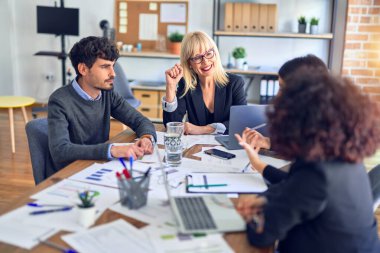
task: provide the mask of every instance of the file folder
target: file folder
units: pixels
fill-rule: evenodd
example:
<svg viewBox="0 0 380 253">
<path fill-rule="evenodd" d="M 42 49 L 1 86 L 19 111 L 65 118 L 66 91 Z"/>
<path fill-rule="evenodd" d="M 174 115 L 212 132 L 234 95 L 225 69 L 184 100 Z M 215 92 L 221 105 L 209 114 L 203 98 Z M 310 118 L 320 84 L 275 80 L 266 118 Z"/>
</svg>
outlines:
<svg viewBox="0 0 380 253">
<path fill-rule="evenodd" d="M 234 15 L 233 4 L 232 2 L 226 2 L 225 4 L 225 8 L 224 25 L 224 30 L 229 32 L 233 31 L 233 19 Z"/>
<path fill-rule="evenodd" d="M 258 32 L 259 30 L 259 4 L 253 3 L 251 3 L 250 8 L 250 32 Z"/>
<path fill-rule="evenodd" d="M 267 7 L 268 18 L 267 21 L 267 32 L 269 32 L 273 33 L 277 31 L 277 5 L 275 4 L 268 4 Z"/>
<path fill-rule="evenodd" d="M 259 31 L 262 32 L 267 32 L 268 20 L 268 5 L 266 4 L 260 4 L 259 7 Z"/>
<path fill-rule="evenodd" d="M 250 16 L 251 14 L 250 3 L 242 3 L 242 31 L 245 32 L 249 32 L 250 30 Z"/>
<path fill-rule="evenodd" d="M 242 3 L 234 3 L 233 9 L 234 13 L 233 18 L 233 30 L 234 32 L 238 32 L 242 31 Z"/>
</svg>

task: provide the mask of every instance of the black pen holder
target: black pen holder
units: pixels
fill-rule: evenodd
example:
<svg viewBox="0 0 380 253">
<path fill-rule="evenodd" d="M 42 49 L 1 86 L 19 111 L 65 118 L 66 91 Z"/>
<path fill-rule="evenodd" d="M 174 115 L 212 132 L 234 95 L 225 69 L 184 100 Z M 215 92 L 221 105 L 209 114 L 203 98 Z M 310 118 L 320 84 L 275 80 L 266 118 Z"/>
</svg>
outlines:
<svg viewBox="0 0 380 253">
<path fill-rule="evenodd" d="M 138 180 L 140 179 L 132 179 L 126 180 L 124 179 L 118 180 L 119 191 L 120 195 L 120 200 L 122 205 L 127 207 L 130 209 L 138 209 L 146 205 L 148 196 L 150 176 L 148 176 Z"/>
</svg>

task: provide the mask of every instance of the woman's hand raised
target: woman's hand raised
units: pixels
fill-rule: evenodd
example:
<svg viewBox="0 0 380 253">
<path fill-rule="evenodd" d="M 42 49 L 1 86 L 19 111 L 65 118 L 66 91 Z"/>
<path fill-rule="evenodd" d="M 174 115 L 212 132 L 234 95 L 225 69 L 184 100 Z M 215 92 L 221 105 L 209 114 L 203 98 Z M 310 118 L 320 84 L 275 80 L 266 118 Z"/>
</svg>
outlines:
<svg viewBox="0 0 380 253">
<path fill-rule="evenodd" d="M 173 102 L 174 98 L 176 94 L 176 88 L 179 81 L 183 76 L 183 69 L 181 65 L 177 63 L 171 68 L 165 71 L 166 83 L 166 101 L 170 103 Z"/>
</svg>

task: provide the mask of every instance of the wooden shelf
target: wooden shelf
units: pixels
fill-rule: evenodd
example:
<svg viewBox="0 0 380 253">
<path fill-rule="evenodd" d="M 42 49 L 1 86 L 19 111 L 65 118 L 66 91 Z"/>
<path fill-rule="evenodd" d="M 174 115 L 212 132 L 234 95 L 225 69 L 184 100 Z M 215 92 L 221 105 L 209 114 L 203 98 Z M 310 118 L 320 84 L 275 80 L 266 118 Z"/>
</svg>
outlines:
<svg viewBox="0 0 380 253">
<path fill-rule="evenodd" d="M 278 74 L 278 68 L 265 66 L 260 66 L 256 67 L 250 66 L 249 65 L 248 70 L 235 69 L 233 68 L 229 69 L 225 68 L 226 72 L 233 73 L 233 74 L 252 75 L 270 75 L 277 76 Z"/>
<path fill-rule="evenodd" d="M 181 57 L 178 55 L 172 54 L 168 52 L 149 51 L 135 52 L 128 52 L 120 51 L 120 57 L 128 57 L 147 58 L 159 58 L 174 59 L 178 59 Z"/>
<path fill-rule="evenodd" d="M 219 30 L 214 32 L 215 37 L 216 36 L 228 36 L 249 37 L 259 37 L 280 38 L 291 38 L 312 39 L 324 39 L 329 40 L 333 39 L 333 35 L 332 33 L 320 34 L 312 34 L 292 33 L 274 33 L 254 32 L 228 32 Z"/>
</svg>

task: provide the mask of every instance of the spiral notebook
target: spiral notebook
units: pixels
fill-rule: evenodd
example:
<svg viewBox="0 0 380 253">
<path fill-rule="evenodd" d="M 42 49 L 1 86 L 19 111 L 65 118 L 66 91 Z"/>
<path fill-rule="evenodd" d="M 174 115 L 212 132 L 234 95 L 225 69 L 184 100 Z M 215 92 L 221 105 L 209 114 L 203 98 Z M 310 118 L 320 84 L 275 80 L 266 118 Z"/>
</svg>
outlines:
<svg viewBox="0 0 380 253">
<path fill-rule="evenodd" d="M 268 187 L 267 186 L 261 174 L 257 173 L 208 173 L 196 172 L 190 174 L 186 176 L 186 181 L 187 183 L 186 188 L 187 192 L 192 193 L 256 193 L 260 193 L 266 191 Z"/>
</svg>

